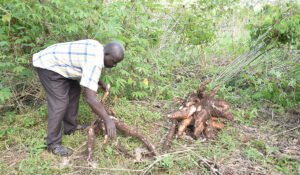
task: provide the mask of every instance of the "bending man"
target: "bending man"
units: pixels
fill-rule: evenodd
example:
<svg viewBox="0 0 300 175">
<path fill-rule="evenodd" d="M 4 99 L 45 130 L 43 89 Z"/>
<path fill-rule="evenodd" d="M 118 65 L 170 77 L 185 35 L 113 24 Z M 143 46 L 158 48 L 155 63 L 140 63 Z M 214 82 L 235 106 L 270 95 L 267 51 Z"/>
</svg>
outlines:
<svg viewBox="0 0 300 175">
<path fill-rule="evenodd" d="M 102 68 L 114 68 L 124 57 L 124 48 L 119 42 L 110 42 L 104 47 L 96 40 L 87 39 L 78 41 L 55 44 L 33 55 L 33 65 L 37 70 L 39 78 L 46 92 L 48 108 L 47 149 L 54 154 L 62 156 L 68 156 L 72 154 L 72 150 L 61 145 L 62 138 L 62 134 L 71 134 L 76 130 L 82 128 L 83 126 L 76 124 L 78 111 L 81 86 L 84 88 L 84 93 L 86 101 L 94 112 L 104 120 L 108 136 L 113 139 L 116 135 L 116 128 L 114 122 L 111 120 L 103 106 L 96 98 L 97 90 L 99 85 L 104 91 L 108 91 L 107 87 L 100 79 L 101 72 Z"/>
</svg>

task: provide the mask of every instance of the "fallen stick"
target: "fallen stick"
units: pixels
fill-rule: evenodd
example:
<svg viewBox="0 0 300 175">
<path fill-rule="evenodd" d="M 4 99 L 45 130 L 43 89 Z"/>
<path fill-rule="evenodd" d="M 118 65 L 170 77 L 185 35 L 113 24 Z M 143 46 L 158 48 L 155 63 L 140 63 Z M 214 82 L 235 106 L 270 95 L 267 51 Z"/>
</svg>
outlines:
<svg viewBox="0 0 300 175">
<path fill-rule="evenodd" d="M 137 169 L 125 169 L 119 168 L 121 169 L 115 168 L 102 168 L 92 167 L 80 166 L 76 166 L 73 165 L 69 167 L 78 168 L 88 169 L 95 170 L 102 170 L 111 172 L 112 171 L 121 171 L 136 172 L 143 172 L 142 168 L 141 170 Z"/>
<path fill-rule="evenodd" d="M 296 129 L 300 128 L 300 126 L 297 126 L 288 130 L 283 131 L 276 134 L 269 136 L 272 137 L 273 137 L 284 134 L 285 133 L 292 131 Z"/>
<path fill-rule="evenodd" d="M 190 152 L 193 150 L 189 149 L 183 149 L 185 150 L 181 150 L 173 152 L 172 152 L 157 156 L 155 160 L 156 161 L 153 161 L 150 165 L 145 168 L 141 174 L 144 175 L 149 174 L 149 172 L 153 167 L 155 165 L 161 161 L 166 157 L 172 155 L 176 155 L 188 152 Z"/>
</svg>

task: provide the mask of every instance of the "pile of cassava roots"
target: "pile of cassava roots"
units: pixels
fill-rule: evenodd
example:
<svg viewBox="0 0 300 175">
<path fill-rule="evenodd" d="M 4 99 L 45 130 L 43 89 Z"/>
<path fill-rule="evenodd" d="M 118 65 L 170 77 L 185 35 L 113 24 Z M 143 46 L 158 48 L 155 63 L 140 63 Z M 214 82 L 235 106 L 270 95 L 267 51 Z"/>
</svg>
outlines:
<svg viewBox="0 0 300 175">
<path fill-rule="evenodd" d="M 213 89 L 211 93 L 204 93 L 206 87 L 210 80 L 207 80 L 200 85 L 196 91 L 188 95 L 180 107 L 178 111 L 168 115 L 168 118 L 172 121 L 172 125 L 169 130 L 164 143 L 163 146 L 165 148 L 169 147 L 172 139 L 176 135 L 179 137 L 189 136 L 195 139 L 202 137 L 203 138 L 211 139 L 216 137 L 217 131 L 223 128 L 225 124 L 220 120 L 233 120 L 233 116 L 229 110 L 230 106 L 228 102 L 219 99 L 215 99 L 214 97 L 221 87 L 219 86 Z"/>
</svg>

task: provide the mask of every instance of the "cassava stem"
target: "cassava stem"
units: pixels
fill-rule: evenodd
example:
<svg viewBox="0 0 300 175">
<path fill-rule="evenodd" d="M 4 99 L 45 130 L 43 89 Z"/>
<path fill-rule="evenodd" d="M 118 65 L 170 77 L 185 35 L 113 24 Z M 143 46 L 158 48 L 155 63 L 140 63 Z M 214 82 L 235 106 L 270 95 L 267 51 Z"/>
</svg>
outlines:
<svg viewBox="0 0 300 175">
<path fill-rule="evenodd" d="M 209 79 L 205 81 L 198 87 L 197 92 L 197 94 L 200 99 L 204 97 L 204 91 L 208 83 L 209 84 L 211 81 L 211 79 Z"/>
<path fill-rule="evenodd" d="M 87 161 L 91 161 L 94 148 L 95 143 L 96 135 L 101 129 L 101 122 L 103 121 L 97 120 L 95 121 L 91 124 L 91 125 L 88 130 L 88 135 L 87 148 L 88 156 Z"/>
<path fill-rule="evenodd" d="M 88 130 L 88 137 L 87 148 L 88 156 L 87 161 L 91 161 L 94 148 L 95 142 L 95 137 L 96 139 L 94 128 L 92 127 L 91 126 Z"/>
<path fill-rule="evenodd" d="M 162 151 L 163 151 L 169 148 L 172 140 L 175 134 L 176 130 L 177 123 L 176 121 L 172 121 L 172 126 L 169 128 L 168 133 L 164 142 L 162 146 Z"/>
<path fill-rule="evenodd" d="M 101 100 L 101 102 L 103 102 L 104 103 L 109 94 L 110 86 L 110 84 L 107 85 L 107 90 L 104 94 Z"/>
</svg>

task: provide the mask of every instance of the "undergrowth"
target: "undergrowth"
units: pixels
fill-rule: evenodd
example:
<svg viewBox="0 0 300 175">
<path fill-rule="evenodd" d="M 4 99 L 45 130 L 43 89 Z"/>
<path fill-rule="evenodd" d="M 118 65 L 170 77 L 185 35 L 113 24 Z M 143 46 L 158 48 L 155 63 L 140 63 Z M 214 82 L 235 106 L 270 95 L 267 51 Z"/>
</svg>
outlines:
<svg viewBox="0 0 300 175">
<path fill-rule="evenodd" d="M 231 110 L 235 117 L 235 121 L 226 123 L 226 127 L 218 133 L 216 140 L 198 140 L 193 142 L 175 138 L 169 151 L 154 159 L 147 159 L 140 161 L 127 157 L 115 148 L 119 142 L 134 156 L 134 149 L 144 147 L 138 140 L 118 133 L 118 138 L 114 141 L 103 145 L 104 135 L 97 136 L 93 165 L 87 164 L 85 150 L 86 132 L 77 132 L 72 135 L 63 137 L 63 144 L 76 152 L 70 158 L 60 158 L 47 152 L 45 142 L 47 126 L 47 106 L 45 102 L 45 95 L 30 65 L 30 55 L 45 46 L 60 41 L 85 37 L 94 37 L 104 42 L 114 39 L 122 40 L 126 47 L 126 58 L 117 69 L 103 72 L 103 79 L 112 85 L 109 101 L 115 110 L 118 118 L 128 124 L 137 128 L 149 138 L 159 149 L 161 141 L 169 126 L 165 115 L 177 109 L 173 98 L 182 99 L 203 81 L 213 77 L 236 57 L 247 51 L 254 38 L 280 16 L 282 6 L 266 7 L 259 14 L 248 8 L 239 7 L 239 11 L 232 11 L 232 6 L 223 14 L 225 4 L 229 5 L 232 1 L 223 1 L 218 4 L 202 1 L 187 10 L 173 4 L 173 10 L 155 3 L 142 2 L 125 4 L 120 1 L 110 4 L 98 4 L 93 1 L 93 10 L 84 13 L 81 8 L 89 1 L 83 1 L 73 9 L 63 6 L 62 12 L 67 15 L 71 10 L 68 23 L 55 26 L 47 26 L 51 20 L 60 20 L 53 11 L 59 4 L 64 5 L 70 1 L 51 1 L 49 6 L 37 3 L 33 8 L 38 16 L 21 16 L 31 8 L 23 2 L 13 1 L 0 9 L 2 17 L 0 33 L 1 44 L 0 69 L 3 77 L 0 81 L 0 174 L 103 174 L 107 173 L 118 174 L 139 174 L 146 171 L 152 174 L 211 174 L 212 167 L 229 174 L 300 174 L 300 161 L 293 149 L 299 147 L 299 120 L 295 114 L 300 107 L 299 66 L 299 53 L 294 42 L 284 38 L 277 39 L 276 31 L 287 36 L 296 37 L 297 15 L 288 20 L 288 29 L 279 24 L 271 37 L 277 42 L 276 47 L 265 54 L 262 61 L 252 63 L 230 81 L 223 84 L 217 96 L 231 103 Z M 78 119 L 80 123 L 89 123 L 94 120 L 94 115 L 81 97 Z M 83 18 L 90 22 L 88 26 L 75 26 L 75 22 Z M 202 31 L 208 36 L 201 39 L 201 29 L 214 27 L 214 32 Z M 45 22 L 37 20 L 50 14 Z M 97 31 L 89 25 L 101 26 Z M 200 23 L 212 18 L 211 23 Z M 106 9 L 98 15 L 97 9 Z M 248 28 L 244 28 L 244 24 L 250 24 Z M 92 15 L 98 18 L 84 17 Z M 100 25 L 109 21 L 109 25 Z M 41 37 L 34 37 L 41 32 Z M 207 15 L 201 16 L 204 10 Z M 208 85 L 208 90 L 214 88 Z"/>
</svg>

